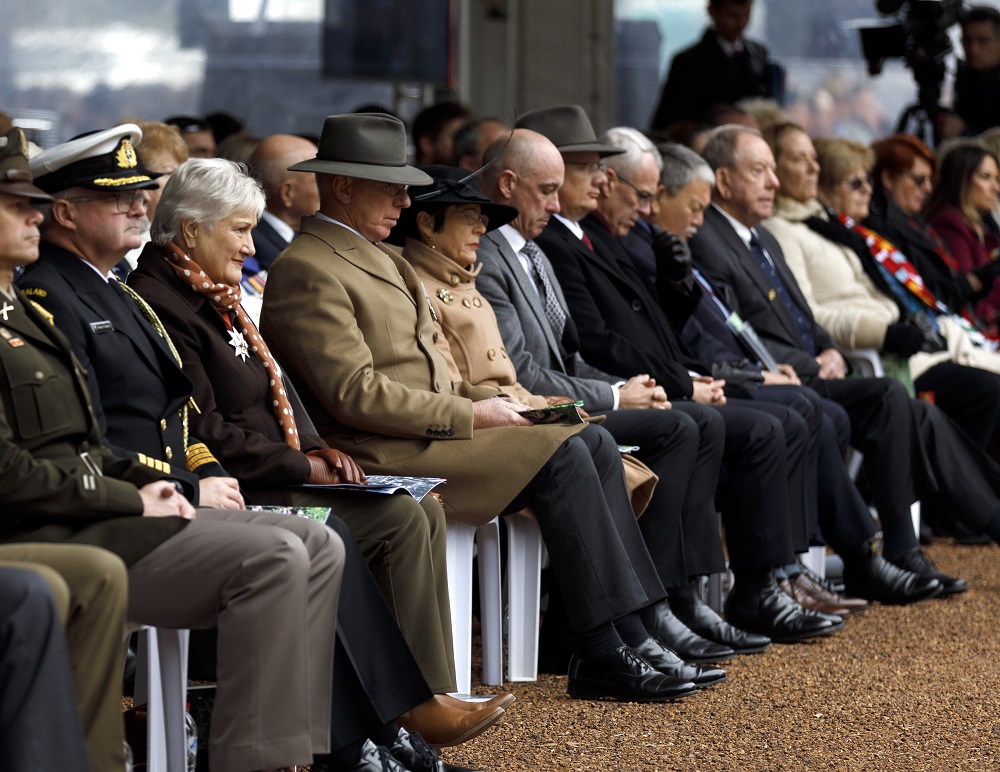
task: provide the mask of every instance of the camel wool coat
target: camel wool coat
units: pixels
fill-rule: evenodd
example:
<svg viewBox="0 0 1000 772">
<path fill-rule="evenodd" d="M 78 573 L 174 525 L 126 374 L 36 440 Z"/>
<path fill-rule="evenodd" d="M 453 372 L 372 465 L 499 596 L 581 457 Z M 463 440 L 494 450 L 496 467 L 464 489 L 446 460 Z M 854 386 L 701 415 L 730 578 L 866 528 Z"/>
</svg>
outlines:
<svg viewBox="0 0 1000 772">
<path fill-rule="evenodd" d="M 350 454 L 368 473 L 444 477 L 449 481 L 440 490 L 448 517 L 479 525 L 501 514 L 565 440 L 582 430 L 583 426 L 519 426 L 473 430 L 473 402 L 498 396 L 499 390 L 451 380 L 447 365 L 437 350 L 431 305 L 415 272 L 396 250 L 381 244 L 372 244 L 345 227 L 320 216 L 305 219 L 299 235 L 271 267 L 261 317 L 261 331 L 272 352 L 293 381 L 320 435 L 332 446 Z"/>
</svg>

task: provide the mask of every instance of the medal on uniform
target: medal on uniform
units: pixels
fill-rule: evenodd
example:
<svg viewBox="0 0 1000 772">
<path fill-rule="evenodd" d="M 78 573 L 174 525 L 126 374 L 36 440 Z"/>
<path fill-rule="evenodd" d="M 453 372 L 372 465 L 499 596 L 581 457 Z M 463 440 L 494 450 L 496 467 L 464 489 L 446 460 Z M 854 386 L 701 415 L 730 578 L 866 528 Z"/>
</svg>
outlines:
<svg viewBox="0 0 1000 772">
<path fill-rule="evenodd" d="M 236 357 L 240 357 L 245 363 L 248 353 L 248 345 L 242 331 L 230 327 L 229 332 L 230 338 L 229 345 L 233 346 Z"/>
<path fill-rule="evenodd" d="M 9 304 L 5 301 L 0 309 L 0 315 L 2 315 L 3 321 L 8 321 L 8 314 L 16 309 L 14 306 Z"/>
</svg>

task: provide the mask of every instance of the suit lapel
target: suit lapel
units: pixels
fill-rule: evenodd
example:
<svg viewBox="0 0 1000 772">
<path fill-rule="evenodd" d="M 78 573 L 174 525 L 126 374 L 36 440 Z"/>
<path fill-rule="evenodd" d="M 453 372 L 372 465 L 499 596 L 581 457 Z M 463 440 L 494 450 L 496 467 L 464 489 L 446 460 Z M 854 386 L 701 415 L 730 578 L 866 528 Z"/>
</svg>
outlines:
<svg viewBox="0 0 1000 772">
<path fill-rule="evenodd" d="M 719 233 L 734 256 L 738 269 L 748 276 L 793 341 L 801 341 L 801 335 L 794 320 L 783 303 L 777 301 L 776 291 L 762 271 L 746 245 L 723 215 L 713 208 L 709 207 L 705 215 L 712 220 L 717 233 Z M 772 251 L 769 245 L 765 247 L 770 255 Z"/>
<path fill-rule="evenodd" d="M 497 231 L 493 231 L 484 235 L 484 239 L 491 241 L 496 247 L 501 257 L 506 263 L 517 287 L 524 297 L 524 304 L 515 303 L 515 308 L 527 306 L 533 317 L 535 327 L 541 329 L 550 350 L 551 361 L 561 363 L 563 362 L 560 346 L 544 313 L 544 309 L 537 289 L 523 268 L 517 256 L 504 236 Z M 522 326 L 528 321 L 522 319 Z"/>
<path fill-rule="evenodd" d="M 360 270 L 381 281 L 390 285 L 407 297 L 410 303 L 416 305 L 416 299 L 423 294 L 418 281 L 408 283 L 404 278 L 406 261 L 390 247 L 383 244 L 376 245 L 363 239 L 347 228 L 313 217 L 303 219 L 301 234 L 308 234 L 321 240 L 345 260 Z"/>
</svg>

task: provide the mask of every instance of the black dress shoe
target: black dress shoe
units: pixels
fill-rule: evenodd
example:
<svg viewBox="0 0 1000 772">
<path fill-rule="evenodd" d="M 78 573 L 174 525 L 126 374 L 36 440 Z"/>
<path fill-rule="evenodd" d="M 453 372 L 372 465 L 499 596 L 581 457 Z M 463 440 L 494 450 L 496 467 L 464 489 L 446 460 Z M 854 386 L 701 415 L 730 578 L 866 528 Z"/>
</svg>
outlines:
<svg viewBox="0 0 1000 772">
<path fill-rule="evenodd" d="M 728 660 L 735 656 L 735 651 L 729 647 L 703 637 L 686 626 L 673 612 L 668 602 L 660 602 L 653 609 L 656 618 L 647 628 L 651 635 L 655 636 L 687 663 L 708 663 Z"/>
<path fill-rule="evenodd" d="M 337 765 L 324 761 L 317 761 L 310 765 L 311 772 L 412 772 L 400 763 L 384 748 L 376 745 L 368 738 L 363 744 L 359 761 L 355 764 L 344 766 Z"/>
<path fill-rule="evenodd" d="M 968 591 L 968 586 L 965 580 L 945 574 L 939 570 L 924 552 L 919 547 L 915 547 L 901 557 L 891 562 L 896 566 L 925 578 L 930 578 L 938 580 L 942 587 L 940 594 L 942 596 L 961 593 Z"/>
<path fill-rule="evenodd" d="M 845 590 L 848 594 L 889 605 L 904 605 L 931 598 L 939 594 L 942 589 L 941 582 L 932 577 L 925 577 L 897 566 L 884 559 L 881 555 L 866 546 L 861 552 L 844 560 L 844 572 Z"/>
<path fill-rule="evenodd" d="M 769 575 L 769 579 L 754 586 L 741 588 L 739 579 L 726 601 L 725 610 L 727 620 L 740 628 L 765 635 L 775 642 L 792 642 L 827 635 L 842 629 L 844 623 L 838 618 L 836 622 L 802 608 L 790 597 L 780 590 L 773 577 Z"/>
<path fill-rule="evenodd" d="M 395 740 L 385 748 L 394 759 L 411 772 L 477 772 L 467 768 L 448 764 L 440 760 L 418 733 L 409 733 L 401 729 Z"/>
<path fill-rule="evenodd" d="M 670 607 L 679 620 L 691 630 L 706 639 L 732 649 L 737 654 L 749 654 L 762 652 L 772 647 L 771 640 L 765 636 L 739 629 L 721 618 L 712 608 L 707 605 L 696 590 L 689 585 L 682 588 L 673 588 L 668 591 Z"/>
<path fill-rule="evenodd" d="M 632 649 L 623 644 L 611 654 L 592 660 L 581 659 L 574 653 L 569 665 L 567 692 L 574 698 L 595 699 L 610 698 L 626 701 L 645 702 L 664 701 L 681 698 L 697 692 L 694 682 L 662 674 L 655 669 Z"/>
<path fill-rule="evenodd" d="M 703 687 L 727 681 L 727 674 L 723 669 L 702 665 L 694 665 L 688 664 L 658 639 L 651 635 L 641 645 L 632 648 L 655 669 L 664 674 L 692 682 L 699 687 Z"/>
</svg>

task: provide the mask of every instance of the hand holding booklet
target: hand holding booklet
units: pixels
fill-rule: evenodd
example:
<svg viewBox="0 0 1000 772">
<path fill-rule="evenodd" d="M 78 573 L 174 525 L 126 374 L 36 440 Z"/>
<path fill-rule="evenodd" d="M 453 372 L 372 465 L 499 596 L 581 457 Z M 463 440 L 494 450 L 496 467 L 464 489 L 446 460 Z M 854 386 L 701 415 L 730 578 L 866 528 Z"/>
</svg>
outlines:
<svg viewBox="0 0 1000 772">
<path fill-rule="evenodd" d="M 519 414 L 536 424 L 542 425 L 555 424 L 563 424 L 570 425 L 586 423 L 578 408 L 583 406 L 583 401 L 573 401 L 525 411 L 520 411 Z"/>
<path fill-rule="evenodd" d="M 344 490 L 383 494 L 391 494 L 399 492 L 404 492 L 410 495 L 419 502 L 434 488 L 446 482 L 446 478 L 418 477 L 379 475 L 367 475 L 368 484 L 344 483 L 328 485 L 322 484 L 305 484 L 301 487 L 315 489 Z"/>
</svg>

